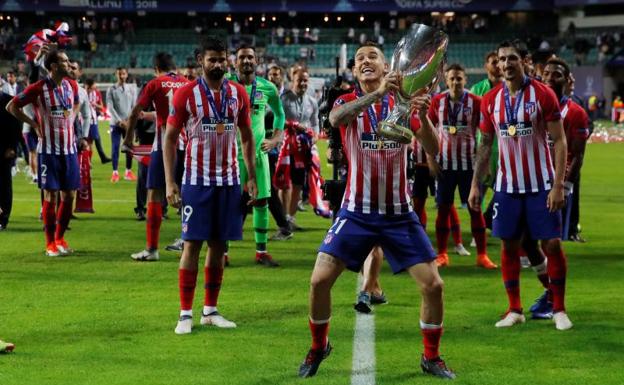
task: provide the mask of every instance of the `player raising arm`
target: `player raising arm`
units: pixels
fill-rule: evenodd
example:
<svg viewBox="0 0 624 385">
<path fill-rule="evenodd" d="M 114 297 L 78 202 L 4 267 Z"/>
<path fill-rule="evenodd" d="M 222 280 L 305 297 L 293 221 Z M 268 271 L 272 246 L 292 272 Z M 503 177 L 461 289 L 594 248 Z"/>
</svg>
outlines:
<svg viewBox="0 0 624 385">
<path fill-rule="evenodd" d="M 358 272 L 372 248 L 380 245 L 394 273 L 407 270 L 421 289 L 422 299 L 420 322 L 425 350 L 420 363 L 423 371 L 442 378 L 455 378 L 454 373 L 447 368 L 438 351 L 442 330 L 443 307 L 442 298 L 443 284 L 435 263 L 436 255 L 426 234 L 411 206 L 407 187 L 406 166 L 408 146 L 379 136 L 377 131 L 378 123 L 385 118 L 394 104 L 393 92 L 399 89 L 400 76 L 394 71 L 383 76 L 388 67 L 383 53 L 375 43 L 366 43 L 356 51 L 354 72 L 359 84 L 355 91 L 338 97 L 329 117 L 331 125 L 340 128 L 348 161 L 347 185 L 341 208 L 334 223 L 321 244 L 311 279 L 309 325 L 312 336 L 312 346 L 299 369 L 299 377 L 314 376 L 322 360 L 328 356 L 332 348 L 328 340 L 328 333 L 331 310 L 331 288 L 345 268 Z M 412 97 L 411 104 L 414 111 L 409 123 L 416 137 L 431 156 L 438 152 L 438 141 L 427 115 L 430 99 L 428 95 Z"/>
</svg>

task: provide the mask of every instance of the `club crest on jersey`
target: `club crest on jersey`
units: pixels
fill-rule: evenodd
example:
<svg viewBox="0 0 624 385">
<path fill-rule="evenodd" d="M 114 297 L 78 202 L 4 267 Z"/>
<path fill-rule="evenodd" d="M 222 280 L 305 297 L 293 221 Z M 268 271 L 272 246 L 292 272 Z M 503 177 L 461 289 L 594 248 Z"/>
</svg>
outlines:
<svg viewBox="0 0 624 385">
<path fill-rule="evenodd" d="M 331 243 L 331 242 L 333 239 L 333 234 L 327 234 L 324 240 L 324 243 L 327 244 Z"/>
<path fill-rule="evenodd" d="M 536 103 L 534 102 L 526 102 L 524 105 L 525 113 L 530 115 L 534 113 L 536 110 Z"/>
<path fill-rule="evenodd" d="M 466 107 L 463 108 L 463 114 L 469 116 L 471 113 L 471 107 L 466 106 Z"/>
<path fill-rule="evenodd" d="M 236 111 L 237 109 L 238 104 L 238 100 L 235 98 L 229 98 L 228 101 L 228 107 L 232 110 Z"/>
<path fill-rule="evenodd" d="M 254 99 L 259 100 L 257 99 L 261 99 L 263 98 L 263 94 L 262 91 L 258 90 L 257 90 L 255 94 Z"/>
<path fill-rule="evenodd" d="M 188 231 L 188 225 L 187 223 L 183 223 L 182 226 L 182 231 L 183 233 L 187 233 Z"/>
</svg>

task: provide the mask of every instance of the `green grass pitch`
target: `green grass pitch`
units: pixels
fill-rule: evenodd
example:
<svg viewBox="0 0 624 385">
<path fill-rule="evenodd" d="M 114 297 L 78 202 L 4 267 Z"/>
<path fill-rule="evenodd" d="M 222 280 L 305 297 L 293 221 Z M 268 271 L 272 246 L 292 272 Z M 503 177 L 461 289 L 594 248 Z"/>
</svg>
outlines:
<svg viewBox="0 0 624 385">
<path fill-rule="evenodd" d="M 350 384 L 356 275 L 346 272 L 333 289 L 333 316 L 329 334 L 335 349 L 312 380 L 300 380 L 295 373 L 310 344 L 307 323 L 308 283 L 317 248 L 330 222 L 305 211 L 298 221 L 306 229 L 290 241 L 269 243 L 269 250 L 283 266 L 275 270 L 258 267 L 253 263 L 254 249 L 250 218 L 246 224 L 245 241 L 234 243 L 231 250 L 232 267 L 226 269 L 219 305 L 221 313 L 238 323 L 238 329 L 222 330 L 197 326 L 190 336 L 177 336 L 173 332 L 178 313 L 177 254 L 163 249 L 179 232 L 179 218 L 174 214 L 163 223 L 161 235 L 161 262 L 136 264 L 128 256 L 144 247 L 144 223 L 133 220 L 134 183 L 122 181 L 115 185 L 110 184 L 110 165 L 102 166 L 95 156 L 93 172 L 96 214 L 79 214 L 65 238 L 77 252 L 68 258 L 44 257 L 44 239 L 39 214 L 39 193 L 20 173 L 14 180 L 15 206 L 8 230 L 0 234 L 0 338 L 16 343 L 16 352 L 0 356 L 0 384 L 81 384 L 343 384 Z M 551 321 L 534 321 L 503 331 L 493 327 L 507 303 L 499 271 L 487 271 L 473 267 L 474 257 L 452 256 L 452 267 L 444 269 L 446 314 L 442 353 L 458 376 L 457 384 L 624 384 L 621 359 L 624 353 L 624 305 L 622 298 L 624 267 L 622 234 L 624 207 L 624 144 L 590 144 L 587 150 L 582 183 L 582 226 L 588 244 L 565 244 L 569 265 L 567 307 L 575 328 L 566 332 L 556 331 Z M 385 265 L 380 280 L 391 303 L 376 308 L 376 379 L 378 384 L 439 384 L 439 380 L 422 376 L 417 362 L 422 348 L 418 324 L 419 292 L 406 275 L 393 276 Z M 542 291 L 532 270 L 523 269 L 521 287 L 525 310 Z M 468 213 L 460 209 L 465 243 L 470 241 Z M 500 261 L 498 241 L 490 240 L 489 254 L 496 263 Z M 198 316 L 203 296 L 201 273 L 194 308 Z M 431 198 L 428 205 L 430 234 L 435 215 Z M 109 150 L 105 127 L 100 129 Z"/>
</svg>

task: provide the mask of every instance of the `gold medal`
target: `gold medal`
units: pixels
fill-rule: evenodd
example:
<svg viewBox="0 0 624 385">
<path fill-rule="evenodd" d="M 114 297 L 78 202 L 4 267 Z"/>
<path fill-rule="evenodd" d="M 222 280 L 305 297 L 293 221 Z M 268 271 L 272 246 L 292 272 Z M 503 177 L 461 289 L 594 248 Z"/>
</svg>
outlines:
<svg viewBox="0 0 624 385">
<path fill-rule="evenodd" d="M 222 134 L 225 132 L 225 124 L 223 123 L 217 123 L 216 126 L 216 130 L 217 134 L 221 135 Z"/>
<path fill-rule="evenodd" d="M 449 133 L 453 135 L 457 133 L 457 127 L 455 126 L 449 126 Z"/>
<path fill-rule="evenodd" d="M 509 135 L 511 136 L 515 136 L 516 132 L 516 126 L 514 125 L 509 125 L 507 130 Z"/>
<path fill-rule="evenodd" d="M 70 114 L 70 110 L 65 110 L 63 111 L 64 115 L 65 118 L 69 118 Z"/>
</svg>

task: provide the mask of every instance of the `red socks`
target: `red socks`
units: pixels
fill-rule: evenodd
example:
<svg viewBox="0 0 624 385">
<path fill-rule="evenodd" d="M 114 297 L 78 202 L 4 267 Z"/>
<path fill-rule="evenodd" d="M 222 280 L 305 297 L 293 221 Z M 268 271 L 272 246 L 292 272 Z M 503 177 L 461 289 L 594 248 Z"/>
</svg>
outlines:
<svg viewBox="0 0 624 385">
<path fill-rule="evenodd" d="M 567 263 L 566 258 L 562 250 L 560 249 L 555 253 L 547 253 L 548 261 L 547 267 L 550 284 L 549 286 L 552 293 L 553 305 L 553 312 L 565 311 L 565 289 L 567 269 Z"/>
<path fill-rule="evenodd" d="M 438 328 L 432 329 L 427 329 L 421 328 L 422 335 L 423 335 L 424 355 L 427 360 L 434 360 L 440 357 L 439 348 L 440 342 L 443 329 L 442 327 Z"/>
<path fill-rule="evenodd" d="M 59 240 L 63 239 L 66 230 L 69 224 L 71 218 L 71 214 L 73 202 L 73 200 L 66 201 L 61 201 L 56 215 L 57 225 L 55 231 L 55 240 Z"/>
<path fill-rule="evenodd" d="M 438 254 L 447 253 L 447 247 L 450 230 L 449 226 L 451 206 L 441 204 L 438 208 L 438 214 L 436 220 L 436 235 L 438 251 Z"/>
<path fill-rule="evenodd" d="M 501 259 L 503 281 L 506 289 L 509 301 L 509 311 L 522 312 L 522 306 L 520 298 L 520 289 L 519 285 L 520 271 L 521 266 L 518 250 L 510 251 L 503 247 L 502 252 L 502 261 Z"/>
<path fill-rule="evenodd" d="M 329 321 L 321 323 L 315 323 L 311 320 L 309 320 L 309 326 L 311 331 L 312 337 L 312 345 L 311 350 L 321 350 L 325 348 L 327 343 L 327 339 L 329 327 Z"/>
<path fill-rule="evenodd" d="M 42 204 L 42 215 L 44 226 L 45 235 L 46 241 L 46 246 L 55 242 L 55 238 L 56 219 L 55 212 L 55 206 L 48 201 L 44 200 Z"/>
<path fill-rule="evenodd" d="M 204 267 L 205 283 L 205 295 L 204 306 L 216 307 L 221 286 L 223 277 L 223 271 L 224 271 L 222 267 Z"/>
<path fill-rule="evenodd" d="M 476 243 L 477 250 L 477 254 L 480 255 L 486 254 L 486 247 L 487 243 L 486 232 L 486 227 L 485 220 L 481 211 L 474 211 L 469 209 L 471 220 L 471 231 Z"/>
<path fill-rule="evenodd" d="M 148 202 L 147 207 L 146 235 L 147 240 L 147 244 L 146 248 L 150 251 L 158 249 L 159 238 L 159 234 L 162 221 L 162 206 L 160 202 Z"/>
<path fill-rule="evenodd" d="M 461 234 L 460 223 L 456 207 L 452 204 L 450 211 L 450 224 L 449 222 L 451 233 L 453 237 L 455 245 L 462 244 L 462 238 Z"/>
<path fill-rule="evenodd" d="M 196 270 L 193 271 L 184 269 L 179 269 L 179 288 L 180 296 L 181 310 L 192 310 L 194 294 L 195 290 L 198 271 Z"/>
</svg>

